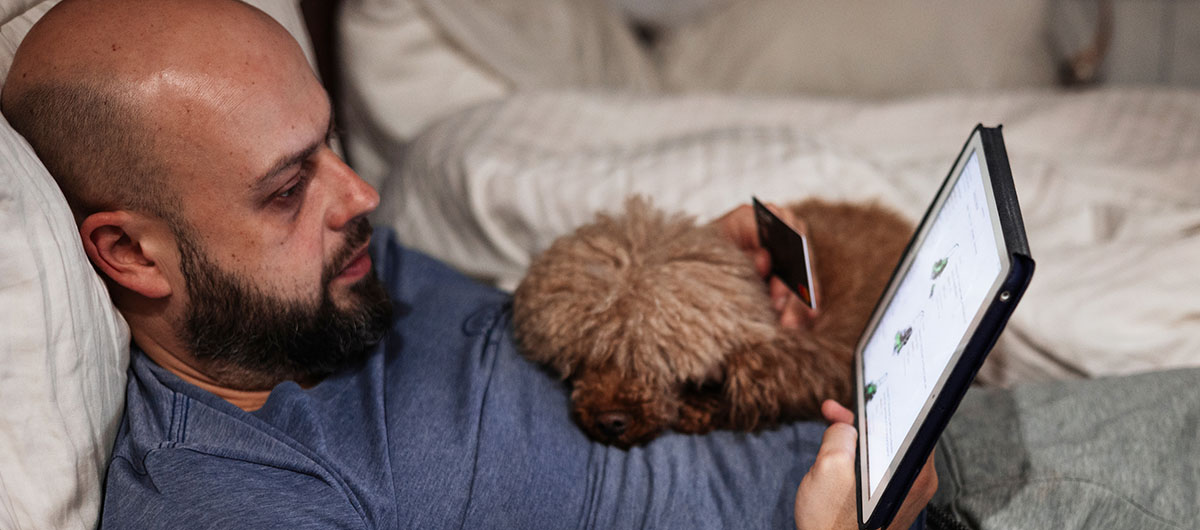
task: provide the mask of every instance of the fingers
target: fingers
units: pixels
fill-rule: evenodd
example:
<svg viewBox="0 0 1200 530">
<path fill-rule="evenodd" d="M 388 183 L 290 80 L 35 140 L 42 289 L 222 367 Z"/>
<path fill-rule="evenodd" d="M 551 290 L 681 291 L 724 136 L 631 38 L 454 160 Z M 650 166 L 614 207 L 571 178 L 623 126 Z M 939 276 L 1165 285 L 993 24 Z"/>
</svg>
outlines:
<svg viewBox="0 0 1200 530">
<path fill-rule="evenodd" d="M 835 423 L 826 429 L 816 460 L 801 482 L 797 492 L 795 507 L 795 525 L 799 530 L 815 529 L 856 529 L 855 475 L 854 471 L 856 434 L 855 428 L 845 423 Z"/>
<path fill-rule="evenodd" d="M 839 403 L 833 400 L 825 400 L 821 406 L 821 411 L 824 418 L 831 423 L 842 423 L 854 425 L 854 413 Z"/>
<path fill-rule="evenodd" d="M 782 327 L 795 329 L 800 328 L 811 328 L 818 313 L 802 302 L 798 296 L 777 277 L 771 277 L 769 281 L 769 293 L 774 308 L 780 315 L 780 323 Z"/>
<path fill-rule="evenodd" d="M 765 206 L 773 213 L 796 231 L 807 236 L 807 226 L 805 222 L 794 214 L 792 210 L 778 206 L 776 203 L 766 203 Z"/>
<path fill-rule="evenodd" d="M 741 205 L 725 214 L 711 223 L 720 233 L 731 241 L 751 258 L 759 275 L 764 278 L 769 275 L 771 267 L 769 252 L 762 248 L 758 239 L 757 224 L 754 215 L 753 208 L 749 205 Z"/>
<path fill-rule="evenodd" d="M 935 453 L 931 453 L 926 463 L 922 469 L 914 483 L 914 489 L 920 492 L 919 502 L 921 509 L 931 500 L 937 489 L 938 485 L 938 480 L 935 463 Z"/>
<path fill-rule="evenodd" d="M 888 527 L 889 530 L 903 530 L 909 528 L 919 515 L 922 510 L 926 507 L 936 492 L 938 485 L 938 481 L 934 459 L 934 453 L 932 453 L 916 479 L 892 522 Z"/>
<path fill-rule="evenodd" d="M 796 298 L 795 294 L 792 292 L 780 278 L 773 276 L 768 280 L 768 290 L 775 310 L 781 312 L 786 308 L 791 299 Z"/>
<path fill-rule="evenodd" d="M 786 328 L 811 328 L 813 322 L 817 315 L 818 311 L 803 302 L 778 278 L 772 278 L 770 285 L 770 295 L 776 310 L 780 312 L 780 325 Z M 767 203 L 767 208 L 798 232 L 807 236 L 808 231 L 807 224 L 789 209 L 783 208 L 773 203 Z M 814 305 L 819 307 L 819 293 L 815 286 L 811 286 Z"/>
<path fill-rule="evenodd" d="M 745 251 L 753 251 L 761 248 L 758 241 L 757 232 L 757 227 L 752 207 L 747 204 L 743 204 L 725 214 L 712 222 L 722 234 L 734 242 L 736 246 Z"/>
<path fill-rule="evenodd" d="M 771 276 L 771 258 L 768 252 L 762 248 L 758 239 L 757 225 L 752 205 L 741 205 L 712 222 L 721 234 L 730 239 L 733 243 L 750 257 L 759 276 L 768 279 L 769 294 L 773 307 L 779 314 L 779 322 L 782 327 L 795 329 L 804 328 L 811 328 L 817 312 L 805 304 L 779 279 Z M 770 203 L 765 205 L 785 222 L 802 233 L 806 233 L 808 227 L 792 211 Z M 814 303 L 818 298 L 819 294 L 813 285 Z"/>
<path fill-rule="evenodd" d="M 781 311 L 780 320 L 781 326 L 794 329 L 803 328 L 811 328 L 816 316 L 816 311 L 806 305 L 796 296 L 793 293 L 788 299 L 786 305 Z"/>
<path fill-rule="evenodd" d="M 856 429 L 848 423 L 832 423 L 826 430 L 823 436 L 822 443 L 817 456 L 818 461 L 824 458 L 834 458 L 840 460 L 848 458 L 851 466 L 850 471 L 853 472 L 853 464 L 857 440 Z"/>
<path fill-rule="evenodd" d="M 749 251 L 757 272 L 760 277 L 767 278 L 771 271 L 771 261 L 769 253 L 764 249 L 758 248 L 751 251 Z"/>
<path fill-rule="evenodd" d="M 712 222 L 720 232 L 731 240 L 740 248 L 747 251 L 761 248 L 758 240 L 757 223 L 752 206 L 748 204 L 743 204 L 726 213 Z M 790 210 L 779 206 L 773 203 L 766 203 L 766 207 L 787 224 L 802 234 L 807 234 L 807 225 Z"/>
</svg>

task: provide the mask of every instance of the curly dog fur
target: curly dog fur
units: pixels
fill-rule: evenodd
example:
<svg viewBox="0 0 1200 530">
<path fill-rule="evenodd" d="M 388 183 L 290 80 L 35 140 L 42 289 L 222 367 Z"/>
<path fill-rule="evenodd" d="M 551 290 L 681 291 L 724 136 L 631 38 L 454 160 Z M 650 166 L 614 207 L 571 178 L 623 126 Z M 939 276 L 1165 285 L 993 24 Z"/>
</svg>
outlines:
<svg viewBox="0 0 1200 530">
<path fill-rule="evenodd" d="M 913 225 L 882 206 L 808 200 L 789 207 L 808 224 L 823 309 L 807 330 L 784 329 L 779 324 L 765 285 L 748 256 L 710 225 L 698 225 L 688 216 L 664 213 L 637 196 L 629 200 L 623 216 L 599 215 L 595 222 L 559 239 L 535 260 L 514 295 L 514 332 L 525 356 L 547 366 L 571 384 L 573 414 L 584 431 L 596 440 L 624 447 L 647 442 L 666 429 L 695 434 L 715 429 L 756 430 L 793 420 L 816 417 L 823 399 L 850 400 L 852 349 L 910 237 Z"/>
</svg>

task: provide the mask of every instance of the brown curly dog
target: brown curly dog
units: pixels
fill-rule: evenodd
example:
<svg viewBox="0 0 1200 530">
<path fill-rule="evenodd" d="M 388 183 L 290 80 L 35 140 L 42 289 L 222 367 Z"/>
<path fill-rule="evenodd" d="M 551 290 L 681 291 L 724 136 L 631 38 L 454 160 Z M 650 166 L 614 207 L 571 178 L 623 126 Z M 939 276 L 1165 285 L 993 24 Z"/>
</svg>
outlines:
<svg viewBox="0 0 1200 530">
<path fill-rule="evenodd" d="M 526 357 L 550 367 L 572 385 L 573 414 L 583 430 L 595 440 L 623 447 L 644 443 L 667 429 L 696 434 L 716 429 L 757 430 L 793 420 L 818 417 L 823 399 L 851 400 L 852 349 L 912 233 L 912 224 L 881 206 L 808 200 L 788 207 L 808 225 L 821 296 L 821 312 L 806 330 L 781 328 L 764 284 L 749 257 L 711 225 L 697 225 L 690 216 L 664 213 L 637 197 L 628 200 L 623 216 L 598 215 L 597 221 L 561 238 L 535 260 L 514 295 L 514 322 L 517 341 Z"/>
</svg>

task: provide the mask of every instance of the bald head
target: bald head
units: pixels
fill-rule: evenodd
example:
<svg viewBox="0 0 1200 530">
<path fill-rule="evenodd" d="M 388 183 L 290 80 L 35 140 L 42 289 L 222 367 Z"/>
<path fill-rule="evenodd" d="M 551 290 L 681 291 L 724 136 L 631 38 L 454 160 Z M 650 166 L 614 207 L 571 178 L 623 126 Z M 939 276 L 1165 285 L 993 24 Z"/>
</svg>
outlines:
<svg viewBox="0 0 1200 530">
<path fill-rule="evenodd" d="M 48 12 L 31 30 L 17 51 L 0 100 L 0 106 L 16 130 L 26 137 L 62 188 L 78 218 L 99 211 L 131 209 L 169 218 L 178 208 L 178 180 L 192 178 L 212 152 L 194 149 L 197 141 L 213 131 L 215 123 L 251 103 L 245 89 L 259 83 L 284 82 L 287 69 L 308 68 L 298 45 L 278 23 L 257 9 L 233 0 L 65 0 Z"/>
</svg>

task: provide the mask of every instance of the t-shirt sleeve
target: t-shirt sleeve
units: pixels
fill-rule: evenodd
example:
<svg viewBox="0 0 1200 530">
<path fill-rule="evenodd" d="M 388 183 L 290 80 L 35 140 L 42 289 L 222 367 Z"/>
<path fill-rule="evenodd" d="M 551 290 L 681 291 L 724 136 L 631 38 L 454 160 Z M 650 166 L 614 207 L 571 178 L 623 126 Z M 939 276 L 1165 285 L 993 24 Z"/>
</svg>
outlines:
<svg viewBox="0 0 1200 530">
<path fill-rule="evenodd" d="M 108 470 L 101 528 L 109 529 L 149 529 L 172 528 L 209 529 L 361 529 L 366 527 L 363 518 L 344 492 L 318 477 L 292 470 L 180 448 L 166 448 L 149 451 L 140 467 L 124 457 L 115 457 Z"/>
</svg>

